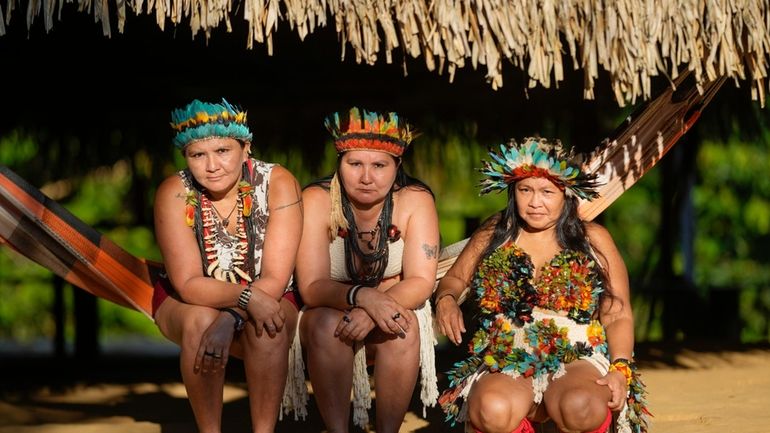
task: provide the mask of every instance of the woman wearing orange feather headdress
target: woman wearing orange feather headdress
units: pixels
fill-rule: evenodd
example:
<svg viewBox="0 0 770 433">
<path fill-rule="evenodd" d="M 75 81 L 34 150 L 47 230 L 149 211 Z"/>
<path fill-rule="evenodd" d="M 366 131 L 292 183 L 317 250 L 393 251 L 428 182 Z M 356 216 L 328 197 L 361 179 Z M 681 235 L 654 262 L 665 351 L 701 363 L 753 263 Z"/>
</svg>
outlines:
<svg viewBox="0 0 770 433">
<path fill-rule="evenodd" d="M 422 376 L 424 403 L 432 405 L 437 396 L 433 366 L 433 339 L 429 299 L 435 282 L 439 245 L 438 220 L 432 193 L 426 185 L 406 175 L 400 160 L 413 137 L 413 129 L 395 113 L 378 113 L 354 108 L 328 117 L 326 124 L 333 136 L 339 164 L 334 175 L 308 186 L 302 194 L 306 213 L 296 271 L 298 286 L 307 308 L 302 314 L 299 327 L 302 343 L 308 355 L 308 368 L 316 402 L 329 432 L 346 432 L 349 424 L 351 387 L 353 391 L 353 422 L 363 428 L 367 428 L 370 388 L 367 372 L 367 358 L 374 363 L 376 406 L 376 430 L 383 433 L 399 431 L 420 371 Z"/>
</svg>

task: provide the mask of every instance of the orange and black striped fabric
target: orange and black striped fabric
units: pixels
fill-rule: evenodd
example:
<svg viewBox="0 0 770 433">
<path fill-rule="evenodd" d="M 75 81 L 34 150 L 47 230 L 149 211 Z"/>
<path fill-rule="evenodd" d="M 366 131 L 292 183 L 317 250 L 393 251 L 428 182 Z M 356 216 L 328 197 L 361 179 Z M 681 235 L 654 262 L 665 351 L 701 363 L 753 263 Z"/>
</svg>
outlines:
<svg viewBox="0 0 770 433">
<path fill-rule="evenodd" d="M 59 204 L 49 198 L 5 166 L 0 165 L 0 246 L 4 243 L 28 258 L 47 268 L 67 281 L 97 296 L 126 307 L 140 311 L 150 317 L 154 283 L 163 272 L 162 264 L 135 257 L 80 220 Z"/>
</svg>

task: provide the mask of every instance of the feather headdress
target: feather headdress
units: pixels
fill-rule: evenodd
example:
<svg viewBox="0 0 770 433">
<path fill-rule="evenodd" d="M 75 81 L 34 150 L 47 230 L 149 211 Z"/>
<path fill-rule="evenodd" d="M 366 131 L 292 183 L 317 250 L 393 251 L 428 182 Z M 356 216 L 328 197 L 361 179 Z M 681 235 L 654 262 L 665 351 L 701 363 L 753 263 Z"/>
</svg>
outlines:
<svg viewBox="0 0 770 433">
<path fill-rule="evenodd" d="M 252 135 L 247 124 L 247 113 L 230 104 L 223 98 L 221 104 L 211 103 L 194 100 L 182 109 L 173 110 L 171 114 L 171 126 L 176 132 L 173 142 L 176 147 L 180 149 L 195 141 L 215 137 L 228 137 L 243 141 L 251 141 Z"/>
<path fill-rule="evenodd" d="M 354 107 L 346 112 L 337 112 L 325 118 L 325 125 L 332 135 L 335 141 L 335 148 L 339 154 L 350 150 L 369 150 L 386 152 L 396 157 L 401 157 L 414 137 L 414 132 L 411 126 L 395 112 L 383 113 L 373 112 Z"/>
<path fill-rule="evenodd" d="M 353 107 L 345 112 L 338 112 L 328 116 L 325 120 L 325 124 L 335 141 L 335 148 L 338 154 L 353 150 L 367 150 L 385 152 L 397 158 L 401 157 L 415 135 L 412 127 L 395 112 L 379 113 Z M 335 172 L 330 182 L 331 213 L 330 220 L 330 239 L 336 237 L 340 229 L 347 230 L 349 225 L 342 208 L 342 195 L 339 174 Z"/>
<path fill-rule="evenodd" d="M 529 137 L 524 139 L 521 144 L 512 139 L 508 144 L 501 144 L 498 150 L 490 149 L 489 154 L 492 161 L 482 161 L 483 166 L 479 171 L 488 177 L 480 182 L 481 195 L 497 190 L 505 190 L 511 184 L 522 179 L 530 177 L 542 177 L 550 180 L 569 196 L 573 195 L 583 199 L 590 200 L 598 197 L 596 175 L 587 173 L 581 169 L 580 165 L 572 151 L 564 149 L 559 140 L 550 141 L 546 139 Z"/>
</svg>

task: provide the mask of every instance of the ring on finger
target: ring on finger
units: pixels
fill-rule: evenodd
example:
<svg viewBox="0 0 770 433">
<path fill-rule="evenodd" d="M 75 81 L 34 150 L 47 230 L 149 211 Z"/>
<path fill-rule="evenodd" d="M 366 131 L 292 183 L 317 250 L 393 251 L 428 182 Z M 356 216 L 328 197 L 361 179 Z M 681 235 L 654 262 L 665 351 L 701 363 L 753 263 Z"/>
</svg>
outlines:
<svg viewBox="0 0 770 433">
<path fill-rule="evenodd" d="M 343 321 L 347 323 L 350 323 L 351 321 L 350 317 L 346 315 L 343 316 Z"/>
<path fill-rule="evenodd" d="M 204 351 L 204 356 L 208 356 L 216 358 L 217 356 L 214 352 Z"/>
<path fill-rule="evenodd" d="M 400 318 L 401 316 L 399 312 L 396 312 L 392 317 L 393 320 L 396 320 Z"/>
</svg>

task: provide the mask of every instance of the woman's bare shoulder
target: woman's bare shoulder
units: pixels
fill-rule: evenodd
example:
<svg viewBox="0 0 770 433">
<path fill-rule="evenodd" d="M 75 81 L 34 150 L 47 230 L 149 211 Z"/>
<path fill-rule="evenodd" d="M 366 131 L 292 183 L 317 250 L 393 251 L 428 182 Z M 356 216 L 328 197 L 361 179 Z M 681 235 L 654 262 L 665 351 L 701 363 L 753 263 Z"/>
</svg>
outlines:
<svg viewBox="0 0 770 433">
<path fill-rule="evenodd" d="M 434 204 L 434 197 L 430 192 L 422 188 L 411 186 L 397 190 L 394 194 L 400 202 L 404 203 L 408 207 L 420 207 L 430 203 L 430 204 Z"/>
<path fill-rule="evenodd" d="M 586 234 L 592 246 L 603 254 L 613 254 L 617 253 L 617 248 L 613 239 L 609 231 L 600 224 L 592 222 L 585 222 Z"/>
<path fill-rule="evenodd" d="M 172 197 L 176 195 L 186 193 L 186 190 L 181 178 L 176 174 L 166 178 L 162 181 L 158 187 L 156 194 L 156 198 L 163 198 Z"/>
<path fill-rule="evenodd" d="M 293 185 L 298 183 L 295 176 L 289 170 L 282 166 L 276 164 L 271 170 L 270 181 L 271 183 L 282 184 L 288 184 Z"/>
</svg>

